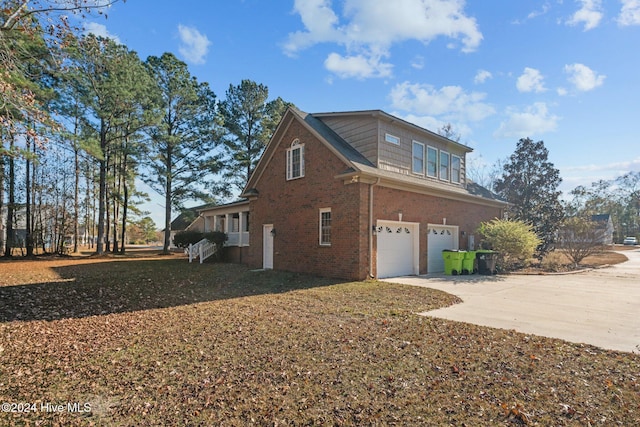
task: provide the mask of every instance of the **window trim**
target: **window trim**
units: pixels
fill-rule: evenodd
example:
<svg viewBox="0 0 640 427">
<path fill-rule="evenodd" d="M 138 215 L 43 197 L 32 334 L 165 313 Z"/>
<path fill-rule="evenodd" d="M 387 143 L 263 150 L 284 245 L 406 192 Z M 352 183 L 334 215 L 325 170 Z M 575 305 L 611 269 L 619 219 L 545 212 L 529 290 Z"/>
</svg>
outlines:
<svg viewBox="0 0 640 427">
<path fill-rule="evenodd" d="M 398 137 L 394 135 L 389 133 L 385 133 L 385 142 L 396 145 L 400 146 L 400 137 Z"/>
<path fill-rule="evenodd" d="M 451 169 L 451 154 L 448 152 L 440 149 L 439 154 L 439 160 L 438 175 L 439 179 L 443 181 L 449 181 L 450 183 Z M 447 176 L 443 178 L 442 175 L 442 158 L 443 154 L 447 156 Z"/>
<path fill-rule="evenodd" d="M 302 178 L 305 176 L 304 157 L 304 144 L 299 143 L 301 142 L 297 138 L 292 141 L 291 146 L 287 149 L 286 154 L 286 181 Z M 300 168 L 299 175 L 293 176 L 293 165 L 294 153 L 295 151 L 299 151 L 300 161 Z"/>
<path fill-rule="evenodd" d="M 457 155 L 452 154 L 450 158 L 450 163 L 451 167 L 450 174 L 451 182 L 454 183 L 458 184 L 462 183 L 462 157 Z M 459 166 L 457 170 L 457 180 L 454 180 L 454 166 L 453 168 L 454 159 L 458 159 L 458 162 Z"/>
<path fill-rule="evenodd" d="M 332 221 L 331 208 L 319 208 L 319 239 L 318 241 L 320 246 L 326 247 L 331 246 L 331 241 Z M 327 213 L 329 214 L 329 224 L 324 227 L 328 227 L 328 240 L 324 240 L 325 234 L 323 234 L 323 215 Z"/>
<path fill-rule="evenodd" d="M 425 157 L 426 151 L 425 144 L 415 140 L 412 140 L 412 158 L 411 167 L 412 173 L 417 174 L 423 176 L 425 175 Z M 417 146 L 421 148 L 421 161 L 422 165 L 421 170 L 417 171 L 415 168 L 416 155 L 416 148 Z"/>
<path fill-rule="evenodd" d="M 432 178 L 437 178 L 439 174 L 439 150 L 436 148 L 432 146 L 427 146 L 426 152 L 425 175 Z M 429 151 L 431 150 L 436 153 L 435 154 L 435 170 L 433 175 L 429 173 Z"/>
</svg>

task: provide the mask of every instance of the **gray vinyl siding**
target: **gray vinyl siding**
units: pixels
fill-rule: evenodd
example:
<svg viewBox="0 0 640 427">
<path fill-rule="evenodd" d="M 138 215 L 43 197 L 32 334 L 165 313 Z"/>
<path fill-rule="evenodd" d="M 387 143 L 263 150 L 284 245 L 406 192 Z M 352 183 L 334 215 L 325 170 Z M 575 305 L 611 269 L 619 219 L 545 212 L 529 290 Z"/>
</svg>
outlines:
<svg viewBox="0 0 640 427">
<path fill-rule="evenodd" d="M 378 166 L 381 169 L 409 175 L 416 176 L 412 171 L 412 153 L 413 141 L 424 144 L 425 148 L 425 166 L 426 164 L 426 150 L 427 146 L 447 152 L 452 156 L 454 155 L 460 157 L 461 161 L 460 171 L 461 177 L 460 185 L 465 183 L 465 175 L 466 163 L 465 152 L 452 144 L 447 144 L 440 141 L 427 133 L 420 133 L 381 120 L 379 133 L 380 147 L 379 151 Z M 384 141 L 386 132 L 400 138 L 400 145 L 395 145 Z M 434 179 L 425 175 L 425 179 L 433 180 Z"/>
<path fill-rule="evenodd" d="M 321 120 L 329 127 L 358 151 L 365 157 L 374 164 L 377 164 L 378 156 L 378 126 L 377 121 L 374 117 L 360 116 L 351 116 L 349 117 L 322 117 Z"/>
<path fill-rule="evenodd" d="M 416 141 L 424 144 L 426 158 L 426 147 L 429 146 L 449 153 L 461 158 L 460 172 L 461 176 L 461 184 L 465 184 L 466 154 L 465 150 L 455 143 L 448 143 L 439 137 L 428 132 L 420 132 L 416 127 L 403 126 L 401 122 L 386 120 L 374 115 L 360 114 L 331 116 L 327 114 L 318 118 L 380 169 L 411 176 L 420 176 L 412 173 L 412 142 Z M 388 133 L 400 139 L 400 144 L 398 145 L 385 141 L 385 135 Z M 428 177 L 424 174 L 424 179 L 446 183 L 436 178 Z"/>
</svg>

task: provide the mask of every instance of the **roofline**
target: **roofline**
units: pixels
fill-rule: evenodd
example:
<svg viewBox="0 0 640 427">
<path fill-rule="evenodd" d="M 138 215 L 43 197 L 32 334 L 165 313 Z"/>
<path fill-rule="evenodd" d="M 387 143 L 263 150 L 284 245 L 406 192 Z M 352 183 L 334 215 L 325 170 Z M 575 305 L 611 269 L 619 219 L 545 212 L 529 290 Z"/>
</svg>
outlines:
<svg viewBox="0 0 640 427">
<path fill-rule="evenodd" d="M 448 188 L 442 189 L 418 183 L 407 182 L 399 177 L 398 178 L 372 173 L 361 171 L 353 171 L 337 175 L 333 178 L 343 180 L 346 184 L 358 182 L 369 183 L 376 183 L 380 186 L 439 197 L 453 200 L 464 201 L 472 201 L 478 204 L 500 208 L 507 208 L 510 204 L 505 201 L 497 199 L 490 199 L 465 192 L 462 191 L 458 192 Z"/>
<path fill-rule="evenodd" d="M 251 197 L 250 189 L 256 186 L 251 184 L 257 180 L 259 180 L 264 170 L 263 163 L 269 161 L 274 153 L 267 153 L 273 143 L 279 144 L 282 140 L 279 134 L 286 131 L 293 120 L 297 120 L 307 130 L 344 163 L 348 166 L 352 166 L 353 162 L 347 158 L 341 153 L 305 120 L 305 115 L 316 116 L 313 114 L 306 113 L 294 107 L 288 107 L 265 149 L 256 167 L 241 194 L 242 197 Z M 285 120 L 286 116 L 291 116 L 291 120 Z"/>
<path fill-rule="evenodd" d="M 195 209 L 198 213 L 206 211 L 219 210 L 227 208 L 231 208 L 235 206 L 240 206 L 245 204 L 249 204 L 249 200 L 238 200 L 238 201 L 227 203 L 226 204 L 214 205 L 200 209 Z"/>
<path fill-rule="evenodd" d="M 428 129 L 422 127 L 396 116 L 390 114 L 382 110 L 375 109 L 373 110 L 361 110 L 338 112 L 311 113 L 311 115 L 317 118 L 328 117 L 351 116 L 355 115 L 366 116 L 371 116 L 375 118 L 385 119 L 390 122 L 399 122 L 405 126 L 412 128 L 420 132 L 424 132 L 435 138 L 440 139 L 443 143 L 452 144 L 468 152 L 472 152 L 473 148 L 459 142 L 450 139 Z"/>
</svg>

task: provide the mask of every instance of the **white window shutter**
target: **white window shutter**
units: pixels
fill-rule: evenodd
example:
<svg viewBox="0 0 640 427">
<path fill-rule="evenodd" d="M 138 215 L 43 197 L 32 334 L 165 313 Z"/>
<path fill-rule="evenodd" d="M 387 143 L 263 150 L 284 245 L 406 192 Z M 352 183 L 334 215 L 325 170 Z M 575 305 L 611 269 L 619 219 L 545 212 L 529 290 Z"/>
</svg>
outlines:
<svg viewBox="0 0 640 427">
<path fill-rule="evenodd" d="M 300 146 L 300 175 L 301 177 L 305 176 L 305 165 L 304 158 L 305 160 L 304 149 L 304 145 Z"/>
</svg>

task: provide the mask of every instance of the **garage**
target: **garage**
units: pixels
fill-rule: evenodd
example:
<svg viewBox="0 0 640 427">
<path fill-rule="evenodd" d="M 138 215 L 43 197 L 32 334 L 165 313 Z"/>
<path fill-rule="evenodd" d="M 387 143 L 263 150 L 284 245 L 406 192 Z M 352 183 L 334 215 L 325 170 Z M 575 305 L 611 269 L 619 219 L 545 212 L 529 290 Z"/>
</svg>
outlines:
<svg viewBox="0 0 640 427">
<path fill-rule="evenodd" d="M 383 278 L 419 274 L 419 223 L 392 221 L 377 221 L 376 227 L 377 247 L 377 278 Z"/>
<path fill-rule="evenodd" d="M 432 224 L 428 224 L 427 241 L 427 273 L 437 273 L 444 272 L 444 261 L 442 255 L 442 250 L 457 250 L 459 246 L 458 243 L 458 226 L 452 226 L 440 225 Z"/>
</svg>

